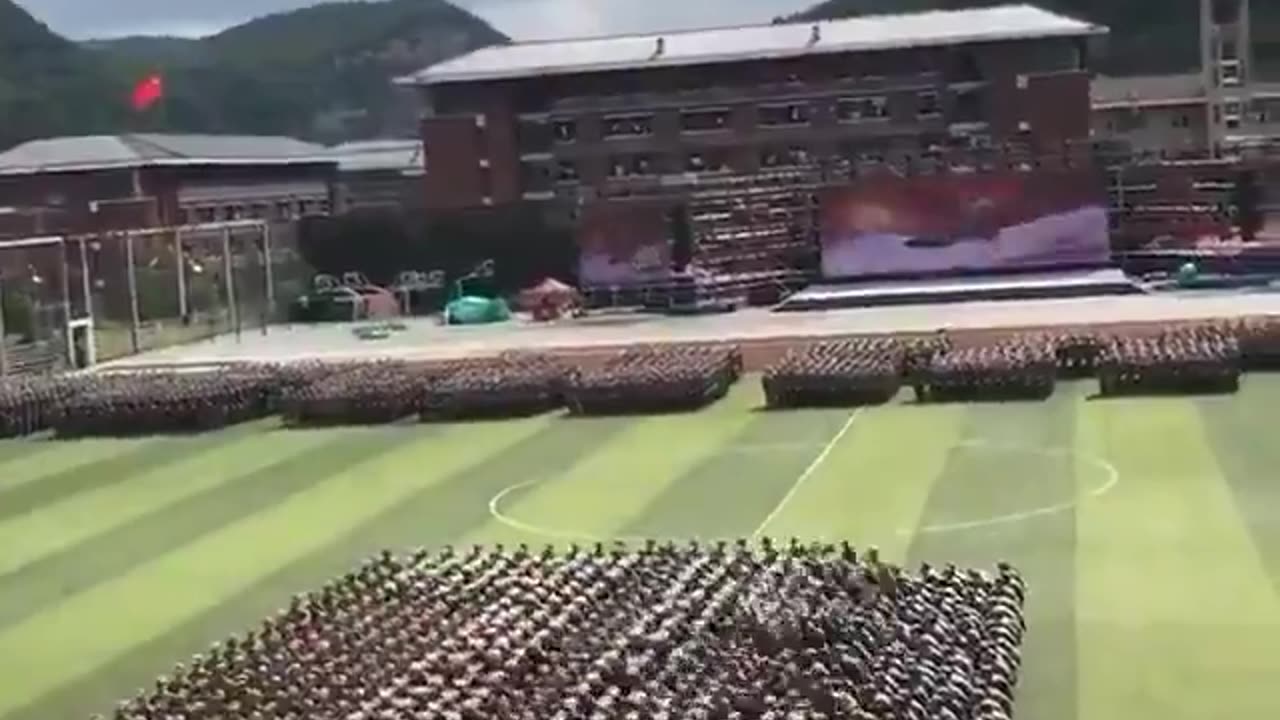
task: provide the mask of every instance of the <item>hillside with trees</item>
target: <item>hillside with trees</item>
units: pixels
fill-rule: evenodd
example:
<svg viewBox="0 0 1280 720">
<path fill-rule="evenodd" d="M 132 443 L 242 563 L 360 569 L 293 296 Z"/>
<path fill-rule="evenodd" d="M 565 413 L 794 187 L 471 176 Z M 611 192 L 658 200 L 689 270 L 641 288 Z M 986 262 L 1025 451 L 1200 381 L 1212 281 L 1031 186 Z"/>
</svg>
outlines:
<svg viewBox="0 0 1280 720">
<path fill-rule="evenodd" d="M 391 86 L 391 78 L 481 46 L 508 41 L 506 37 L 480 19 L 442 0 L 398 0 L 329 3 L 259 18 L 203 39 L 136 37 L 76 44 L 60 37 L 9 0 L 0 0 L 0 148 L 34 137 L 102 132 L 154 131 L 286 134 L 324 141 L 413 132 L 415 101 L 407 91 Z M 165 79 L 166 99 L 144 115 L 134 115 L 126 105 L 131 84 L 151 73 L 160 73 Z"/>
</svg>

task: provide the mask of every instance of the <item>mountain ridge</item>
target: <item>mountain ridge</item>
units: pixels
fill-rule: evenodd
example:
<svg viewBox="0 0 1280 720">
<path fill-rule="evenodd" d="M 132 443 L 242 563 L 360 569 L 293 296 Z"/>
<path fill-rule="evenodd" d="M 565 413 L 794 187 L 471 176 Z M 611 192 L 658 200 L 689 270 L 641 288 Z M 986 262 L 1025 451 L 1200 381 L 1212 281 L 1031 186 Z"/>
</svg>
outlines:
<svg viewBox="0 0 1280 720">
<path fill-rule="evenodd" d="M 510 41 L 485 21 L 443 0 L 397 0 L 329 2 L 257 18 L 199 39 L 145 35 L 74 42 L 61 37 L 10 0 L 0 0 L 0 117 L 16 120 L 0 123 L 0 149 L 31 138 L 77 134 L 143 131 L 281 134 L 328 142 L 380 135 L 409 135 L 415 131 L 416 103 L 410 91 L 393 87 L 391 78 L 481 46 Z M 135 115 L 126 106 L 131 84 L 153 72 L 165 76 L 167 97 L 149 112 Z"/>
</svg>

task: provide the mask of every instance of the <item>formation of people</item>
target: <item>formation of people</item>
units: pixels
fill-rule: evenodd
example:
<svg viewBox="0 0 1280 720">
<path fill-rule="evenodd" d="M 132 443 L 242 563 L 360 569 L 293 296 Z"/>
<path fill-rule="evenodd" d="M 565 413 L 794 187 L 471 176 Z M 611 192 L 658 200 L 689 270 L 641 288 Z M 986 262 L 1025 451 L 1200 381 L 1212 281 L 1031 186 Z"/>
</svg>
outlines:
<svg viewBox="0 0 1280 720">
<path fill-rule="evenodd" d="M 602 414 L 651 410 L 690 409 L 700 407 L 722 397 L 739 378 L 743 369 L 742 353 L 736 346 L 641 346 L 629 349 L 597 367 L 585 367 L 572 371 L 566 380 L 566 401 L 571 411 L 586 414 Z"/>
<path fill-rule="evenodd" d="M 1235 336 L 1215 327 L 1205 327 L 1188 330 L 1173 331 L 1147 338 L 1117 338 L 1102 352 L 1098 370 L 1101 393 L 1108 394 L 1131 392 L 1162 392 L 1217 391 L 1234 392 L 1238 387 L 1243 362 L 1240 343 Z"/>
<path fill-rule="evenodd" d="M 647 542 L 641 547 L 495 548 L 424 550 L 403 558 L 384 553 L 314 593 L 296 597 L 257 630 L 219 644 L 116 708 L 115 720 L 235 720 L 252 718 L 362 720 L 782 720 L 852 718 L 859 720 L 1005 720 L 1012 715 L 1020 661 L 1025 587 L 1017 570 L 1002 564 L 993 572 L 926 566 L 911 574 L 845 544 L 807 544 Z"/>
</svg>

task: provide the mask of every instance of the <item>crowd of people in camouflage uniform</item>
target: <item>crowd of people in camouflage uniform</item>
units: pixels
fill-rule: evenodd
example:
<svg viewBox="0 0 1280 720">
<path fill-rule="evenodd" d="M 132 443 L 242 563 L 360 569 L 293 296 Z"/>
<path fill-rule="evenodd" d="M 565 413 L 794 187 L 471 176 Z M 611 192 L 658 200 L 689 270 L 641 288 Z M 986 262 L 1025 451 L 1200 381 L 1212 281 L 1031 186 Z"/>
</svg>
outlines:
<svg viewBox="0 0 1280 720">
<path fill-rule="evenodd" d="M 1213 326 L 1164 333 L 1151 338 L 1117 338 L 1110 343 L 1100 357 L 1098 372 L 1101 393 L 1105 395 L 1141 392 L 1233 392 L 1238 389 L 1242 363 L 1240 343 L 1235 336 Z"/>
<path fill-rule="evenodd" d="M 429 420 L 523 415 L 564 407 L 581 415 L 695 409 L 722 397 L 743 372 L 742 353 L 732 345 L 668 345 L 638 347 L 619 352 L 600 362 L 577 363 L 531 352 L 444 362 L 385 361 L 273 365 L 234 364 L 207 370 L 24 377 L 0 379 L 0 437 L 22 436 L 52 429 L 63 435 L 207 431 L 276 412 L 291 424 L 370 424 L 417 418 Z M 945 332 L 910 339 L 860 338 L 802 344 L 765 371 L 761 382 L 768 407 L 877 404 L 889 401 L 907 384 L 920 402 L 1047 397 L 1058 378 L 1099 377 L 1102 394 L 1137 392 L 1235 391 L 1242 370 L 1280 368 L 1280 320 L 1252 319 L 1237 322 L 1193 324 L 1150 336 L 1080 332 L 1014 333 L 983 343 L 957 343 Z"/>
<path fill-rule="evenodd" d="M 846 545 L 765 542 L 757 546 L 746 542 L 574 547 L 567 552 L 526 548 L 420 551 L 402 559 L 386 552 L 317 592 L 299 596 L 253 632 L 222 642 L 116 708 L 116 720 L 231 720 L 266 718 L 285 720 L 796 720 L 804 719 L 1006 720 L 1013 712 L 1023 633 L 1024 583 L 1016 570 L 1003 564 L 992 573 L 946 566 L 909 573 Z"/>
<path fill-rule="evenodd" d="M 1051 395 L 1058 380 L 1098 377 L 1101 394 L 1168 392 L 1235 392 L 1242 371 L 1280 368 L 1280 320 L 1251 319 L 1239 322 L 1192 324 L 1149 335 L 1071 331 L 1010 334 L 987 343 L 955 344 L 946 332 L 912 339 L 868 338 L 808 343 L 789 352 L 763 375 L 764 394 L 769 407 L 879 404 L 894 398 L 903 384 L 911 387 L 918 402 L 1024 399 L 1042 399 Z"/>
<path fill-rule="evenodd" d="M 731 346 L 640 346 L 626 350 L 598 367 L 588 367 L 572 371 L 566 381 L 566 401 L 571 411 L 581 414 L 602 414 L 698 408 L 722 398 L 741 375 L 743 363 L 739 348 Z"/>
</svg>

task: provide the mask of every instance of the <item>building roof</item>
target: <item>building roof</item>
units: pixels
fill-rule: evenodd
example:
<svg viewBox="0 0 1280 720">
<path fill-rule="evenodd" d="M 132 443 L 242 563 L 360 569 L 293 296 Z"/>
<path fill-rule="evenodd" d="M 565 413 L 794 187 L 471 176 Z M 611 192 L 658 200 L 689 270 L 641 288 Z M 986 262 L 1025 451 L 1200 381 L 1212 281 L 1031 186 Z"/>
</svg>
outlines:
<svg viewBox="0 0 1280 720">
<path fill-rule="evenodd" d="M 868 16 L 811 23 L 794 23 L 509 44 L 483 48 L 435 65 L 398 80 L 402 84 L 425 85 L 588 72 L 715 63 L 824 54 L 1038 38 L 1086 36 L 1107 33 L 1107 28 L 1060 15 L 1029 5 L 1004 5 L 984 8 Z"/>
<path fill-rule="evenodd" d="M 0 153 L 0 175 L 17 175 L 97 170 L 206 165 L 273 165 L 303 163 L 333 163 L 324 156 L 326 148 L 287 137 L 264 136 L 143 134 L 67 137 L 30 141 Z"/>
<path fill-rule="evenodd" d="M 1208 99 L 1202 75 L 1198 73 L 1113 77 L 1098 76 L 1093 79 L 1091 87 L 1092 103 L 1096 109 L 1169 105 L 1181 105 L 1203 103 Z"/>
<path fill-rule="evenodd" d="M 326 156 L 336 161 L 340 172 L 374 172 L 378 171 L 397 172 L 407 175 L 419 175 L 425 172 L 423 143 L 419 140 L 384 139 L 352 142 L 331 147 L 326 151 Z"/>
</svg>

